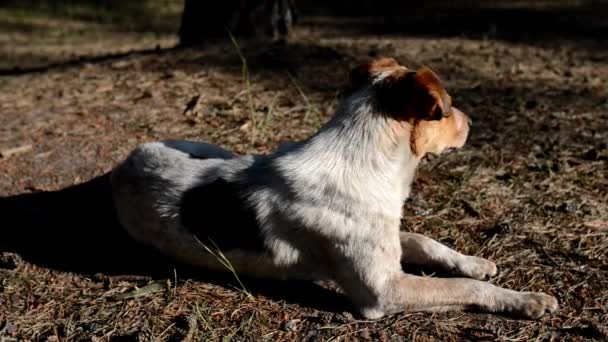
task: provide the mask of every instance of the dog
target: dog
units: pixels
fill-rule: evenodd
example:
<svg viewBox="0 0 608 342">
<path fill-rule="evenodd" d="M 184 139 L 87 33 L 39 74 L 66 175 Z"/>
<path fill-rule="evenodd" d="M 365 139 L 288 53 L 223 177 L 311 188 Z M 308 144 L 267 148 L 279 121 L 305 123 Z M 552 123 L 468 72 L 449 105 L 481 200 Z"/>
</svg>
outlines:
<svg viewBox="0 0 608 342">
<path fill-rule="evenodd" d="M 380 58 L 351 70 L 348 94 L 344 96 L 334 116 L 312 136 L 302 141 L 282 145 L 277 151 L 269 155 L 238 156 L 216 145 L 183 141 L 152 142 L 138 146 L 112 173 L 113 194 L 119 220 L 132 237 L 183 263 L 212 270 L 227 270 L 216 252 L 221 252 L 237 273 L 256 277 L 308 279 L 330 279 L 339 284 L 360 314 L 368 320 L 399 312 L 465 310 L 478 310 L 535 319 L 558 309 L 557 299 L 544 293 L 520 292 L 498 287 L 484 281 L 497 273 L 496 265 L 489 260 L 461 254 L 423 235 L 400 231 L 403 202 L 409 195 L 417 166 L 424 156 L 462 147 L 467 138 L 471 121 L 467 115 L 456 108 L 437 75 L 425 66 L 413 72 L 390 58 Z M 409 264 L 449 271 L 460 278 L 423 277 L 405 273 L 402 266 Z"/>
</svg>

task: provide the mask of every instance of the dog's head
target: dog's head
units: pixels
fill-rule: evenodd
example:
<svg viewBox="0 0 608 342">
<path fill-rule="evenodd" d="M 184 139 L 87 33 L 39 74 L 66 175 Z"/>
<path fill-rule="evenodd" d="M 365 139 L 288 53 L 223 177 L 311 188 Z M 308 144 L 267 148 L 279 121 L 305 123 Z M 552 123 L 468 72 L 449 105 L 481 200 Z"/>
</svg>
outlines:
<svg viewBox="0 0 608 342">
<path fill-rule="evenodd" d="M 440 154 L 449 149 L 462 147 L 466 141 L 469 130 L 470 120 L 468 116 L 453 106 L 451 98 L 446 91 L 437 75 L 428 68 L 424 67 L 416 71 L 411 71 L 391 58 L 381 58 L 357 67 L 350 72 L 350 87 L 354 90 L 368 87 L 372 90 L 376 106 L 380 114 L 388 116 L 394 123 L 394 127 L 398 135 L 409 138 L 412 152 L 420 159 L 427 154 Z"/>
</svg>

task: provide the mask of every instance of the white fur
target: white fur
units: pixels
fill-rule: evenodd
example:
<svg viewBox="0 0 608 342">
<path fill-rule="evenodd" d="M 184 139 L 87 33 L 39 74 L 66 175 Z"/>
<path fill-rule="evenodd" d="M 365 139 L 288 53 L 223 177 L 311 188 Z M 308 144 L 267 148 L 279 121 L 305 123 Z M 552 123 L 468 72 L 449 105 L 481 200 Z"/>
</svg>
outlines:
<svg viewBox="0 0 608 342">
<path fill-rule="evenodd" d="M 374 93 L 371 88 L 364 88 L 348 98 L 341 104 L 335 116 L 315 134 L 305 141 L 283 145 L 276 153 L 266 156 L 235 156 L 221 148 L 177 142 L 152 143 L 139 146 L 113 173 L 112 179 L 117 212 L 127 231 L 140 242 L 150 245 L 179 260 L 193 265 L 220 270 L 224 268 L 180 222 L 181 199 L 186 191 L 219 180 L 248 188 L 247 196 L 243 200 L 253 208 L 265 249 L 262 254 L 240 249 L 223 251 L 238 272 L 262 277 L 299 278 L 329 278 L 337 281 L 365 317 L 377 318 L 389 313 L 404 311 L 432 311 L 475 307 L 490 312 L 508 312 L 529 317 L 540 317 L 546 310 L 553 311 L 558 306 L 554 298 L 543 294 L 521 293 L 496 287 L 478 280 L 422 278 L 404 274 L 400 263 L 411 263 L 442 268 L 464 276 L 483 279 L 496 274 L 496 266 L 490 261 L 460 254 L 432 240 L 419 235 L 400 232 L 403 199 L 407 198 L 419 158 L 412 153 L 409 134 L 396 134 L 394 119 L 377 112 Z M 203 219 L 206 208 L 200 208 Z"/>
</svg>

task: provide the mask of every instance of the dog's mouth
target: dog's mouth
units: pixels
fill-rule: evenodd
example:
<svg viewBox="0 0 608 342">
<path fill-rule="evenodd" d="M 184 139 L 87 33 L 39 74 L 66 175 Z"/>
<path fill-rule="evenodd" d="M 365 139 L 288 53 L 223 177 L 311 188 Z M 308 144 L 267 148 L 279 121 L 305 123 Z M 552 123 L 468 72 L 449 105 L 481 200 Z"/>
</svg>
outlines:
<svg viewBox="0 0 608 342">
<path fill-rule="evenodd" d="M 453 147 L 449 147 L 445 149 L 441 154 L 443 155 L 451 153 L 457 150 L 459 148 Z"/>
<path fill-rule="evenodd" d="M 439 154 L 432 153 L 430 152 L 425 154 L 425 155 L 422 159 L 423 161 L 428 162 L 432 161 L 436 159 L 440 156 L 443 156 L 454 152 L 459 149 L 455 147 L 449 147 L 445 149 Z"/>
<path fill-rule="evenodd" d="M 433 153 L 426 153 L 422 159 L 425 162 L 430 162 L 438 158 L 438 155 Z"/>
</svg>

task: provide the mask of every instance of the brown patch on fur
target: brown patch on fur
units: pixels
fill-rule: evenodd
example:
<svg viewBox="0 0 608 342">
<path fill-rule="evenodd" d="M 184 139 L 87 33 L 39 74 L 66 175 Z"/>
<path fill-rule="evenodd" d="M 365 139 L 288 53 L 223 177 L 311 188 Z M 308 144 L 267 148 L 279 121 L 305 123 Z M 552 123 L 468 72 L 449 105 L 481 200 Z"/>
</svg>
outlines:
<svg viewBox="0 0 608 342">
<path fill-rule="evenodd" d="M 350 72 L 350 86 L 354 89 L 358 89 L 373 82 L 374 78 L 378 77 L 382 72 L 396 70 L 400 68 L 407 72 L 407 68 L 400 66 L 398 62 L 393 58 L 380 58 L 356 67 Z"/>
<path fill-rule="evenodd" d="M 406 121 L 427 120 L 439 120 L 451 114 L 451 99 L 437 75 L 428 68 L 424 67 L 415 72 L 409 72 L 403 73 L 397 70 L 391 74 L 376 82 L 378 95 L 378 101 L 386 112 L 398 120 Z"/>
<path fill-rule="evenodd" d="M 410 90 L 409 95 L 408 107 L 414 116 L 426 120 L 440 120 L 442 117 L 450 115 L 452 111 L 451 106 L 451 99 L 441 82 L 438 76 L 430 69 L 426 67 L 423 67 L 417 71 L 413 77 L 413 83 Z"/>
<path fill-rule="evenodd" d="M 440 120 L 419 120 L 413 124 L 410 137 L 410 143 L 412 152 L 421 159 L 426 153 L 439 154 L 449 148 L 459 148 L 463 146 L 468 136 L 470 119 L 467 115 L 453 106 L 453 115 L 445 117 Z"/>
<path fill-rule="evenodd" d="M 388 73 L 379 84 L 383 84 L 385 86 L 391 83 L 395 83 L 402 78 L 408 73 L 408 69 L 400 64 L 393 58 L 380 58 L 358 66 L 351 70 L 349 77 L 349 85 L 347 90 L 355 91 L 365 86 L 372 85 L 376 80 L 379 77 L 384 73 Z"/>
<path fill-rule="evenodd" d="M 376 101 L 380 112 L 389 115 L 395 120 L 393 129 L 397 137 L 405 138 L 409 137 L 412 152 L 420 158 L 429 153 L 438 154 L 447 148 L 457 148 L 463 145 L 468 134 L 468 116 L 452 106 L 451 98 L 443 86 L 439 77 L 429 67 L 423 67 L 414 72 L 401 65 L 394 58 L 380 58 L 354 68 L 350 74 L 350 88 L 356 90 L 366 86 L 372 87 L 375 92 Z"/>
<path fill-rule="evenodd" d="M 380 58 L 357 67 L 350 72 L 350 91 L 356 90 L 366 86 L 371 86 L 377 93 L 377 98 L 381 111 L 389 114 L 398 120 L 410 120 L 414 119 L 431 120 L 439 120 L 444 116 L 451 115 L 451 99 L 444 88 L 439 78 L 431 69 L 424 67 L 415 72 L 409 70 L 392 58 Z"/>
</svg>

